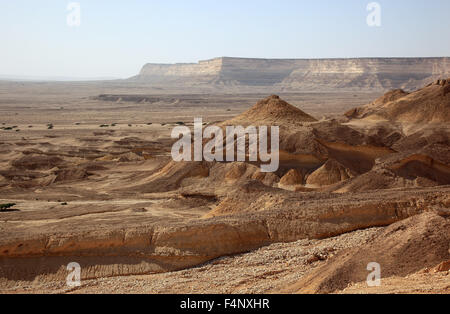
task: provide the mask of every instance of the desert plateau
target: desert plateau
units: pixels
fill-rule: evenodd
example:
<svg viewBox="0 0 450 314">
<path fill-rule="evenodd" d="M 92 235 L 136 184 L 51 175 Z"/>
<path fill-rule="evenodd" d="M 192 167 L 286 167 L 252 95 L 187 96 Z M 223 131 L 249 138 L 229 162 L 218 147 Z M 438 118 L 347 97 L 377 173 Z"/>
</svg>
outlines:
<svg viewBox="0 0 450 314">
<path fill-rule="evenodd" d="M 0 212 L 0 292 L 7 293 L 379 293 L 449 293 L 450 146 L 449 141 L 450 101 L 450 79 L 438 79 L 415 91 L 393 90 L 386 93 L 371 89 L 367 92 L 344 91 L 289 93 L 262 96 L 262 92 L 240 94 L 194 93 L 175 94 L 168 92 L 145 94 L 146 87 L 136 87 L 134 82 L 121 82 L 121 90 L 113 83 L 72 83 L 0 82 L 1 123 L 0 186 L 2 204 L 16 204 Z M 280 127 L 280 167 L 275 173 L 263 173 L 255 162 L 176 162 L 171 159 L 171 129 L 178 125 L 191 126 L 196 116 L 202 116 L 205 125 L 276 125 Z M 382 265 L 383 287 L 364 287 L 370 261 Z M 81 287 L 66 287 L 67 265 L 72 262 L 81 264 Z"/>
</svg>

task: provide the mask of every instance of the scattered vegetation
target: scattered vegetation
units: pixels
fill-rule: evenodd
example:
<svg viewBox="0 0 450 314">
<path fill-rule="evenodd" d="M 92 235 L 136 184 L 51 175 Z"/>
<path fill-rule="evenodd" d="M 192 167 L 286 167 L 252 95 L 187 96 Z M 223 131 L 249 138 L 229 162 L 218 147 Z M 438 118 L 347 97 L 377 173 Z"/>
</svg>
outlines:
<svg viewBox="0 0 450 314">
<path fill-rule="evenodd" d="M 20 131 L 21 130 L 16 128 L 18 128 L 18 126 L 12 126 L 8 127 L 1 127 L 1 129 L 9 131 L 10 130 L 17 129 L 16 131 Z"/>
<path fill-rule="evenodd" d="M 54 127 L 52 123 L 48 123 L 47 125 L 47 129 L 51 130 L 51 129 L 55 128 Z"/>
<path fill-rule="evenodd" d="M 100 125 L 101 128 L 109 127 L 109 125 L 105 124 Z"/>
<path fill-rule="evenodd" d="M 174 124 L 179 125 L 185 125 L 185 123 L 183 122 L 177 122 Z"/>
</svg>

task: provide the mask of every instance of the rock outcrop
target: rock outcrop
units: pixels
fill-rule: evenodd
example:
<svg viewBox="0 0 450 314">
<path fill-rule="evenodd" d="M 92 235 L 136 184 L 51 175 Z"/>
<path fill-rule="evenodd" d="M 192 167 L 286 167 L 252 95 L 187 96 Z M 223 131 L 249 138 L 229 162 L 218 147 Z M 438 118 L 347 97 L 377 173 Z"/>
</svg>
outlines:
<svg viewBox="0 0 450 314">
<path fill-rule="evenodd" d="M 344 115 L 351 119 L 386 120 L 396 122 L 420 124 L 427 123 L 448 123 L 450 120 L 450 79 L 440 79 L 430 84 L 425 87 L 411 93 L 407 93 L 402 90 L 394 90 L 387 93 L 373 102 L 364 106 L 357 108 L 351 110 Z"/>
<path fill-rule="evenodd" d="M 176 222 L 152 221 L 151 217 L 132 212 L 125 213 L 129 218 L 125 224 L 122 217 L 100 221 L 88 216 L 75 217 L 57 224 L 50 220 L 34 225 L 30 224 L 26 230 L 18 231 L 15 223 L 6 224 L 2 233 L 9 236 L 0 238 L 0 282 L 8 280 L 39 280 L 43 275 L 63 280 L 67 277 L 66 265 L 76 260 L 82 267 L 82 279 L 135 274 L 144 274 L 178 270 L 198 265 L 221 256 L 237 254 L 250 251 L 272 243 L 296 241 L 300 239 L 327 238 L 360 229 L 377 226 L 386 226 L 429 210 L 442 203 L 441 215 L 448 215 L 448 187 L 437 192 L 433 189 L 410 192 L 386 192 L 378 194 L 326 195 L 292 192 L 271 188 L 252 181 L 237 187 L 206 219 L 193 219 L 187 224 L 181 221 Z M 19 212 L 10 214 L 9 219 L 16 220 L 27 212 Z M 438 235 L 445 238 L 445 232 L 439 231 Z M 385 248 L 371 252 L 386 252 Z M 75 222 L 79 228 L 72 228 Z"/>
<path fill-rule="evenodd" d="M 442 58 L 365 58 L 343 59 L 255 59 L 222 57 L 190 64 L 146 64 L 138 75 L 131 79 L 134 80 L 148 82 L 155 84 L 171 84 L 181 86 L 191 85 L 238 86 L 266 86 L 275 87 L 281 90 L 334 90 L 339 89 L 358 90 L 363 89 L 382 90 L 400 88 L 414 90 L 433 80 L 450 74 L 450 59 L 446 57 Z"/>
</svg>

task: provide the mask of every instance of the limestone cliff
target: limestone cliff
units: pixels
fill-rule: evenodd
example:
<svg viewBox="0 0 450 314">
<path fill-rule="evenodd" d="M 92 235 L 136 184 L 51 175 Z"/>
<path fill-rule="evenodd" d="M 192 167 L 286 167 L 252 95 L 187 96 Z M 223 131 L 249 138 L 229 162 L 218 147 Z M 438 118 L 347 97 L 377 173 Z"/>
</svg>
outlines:
<svg viewBox="0 0 450 314">
<path fill-rule="evenodd" d="M 438 78 L 450 76 L 450 57 L 434 58 L 366 58 L 344 59 L 255 59 L 223 57 L 189 64 L 146 64 L 138 75 L 131 79 L 156 84 L 178 86 L 208 85 L 221 86 L 245 86 L 249 87 L 268 86 L 281 90 L 335 90 L 339 89 L 354 90 L 382 90 L 398 88 L 409 90 L 416 89 Z"/>
</svg>

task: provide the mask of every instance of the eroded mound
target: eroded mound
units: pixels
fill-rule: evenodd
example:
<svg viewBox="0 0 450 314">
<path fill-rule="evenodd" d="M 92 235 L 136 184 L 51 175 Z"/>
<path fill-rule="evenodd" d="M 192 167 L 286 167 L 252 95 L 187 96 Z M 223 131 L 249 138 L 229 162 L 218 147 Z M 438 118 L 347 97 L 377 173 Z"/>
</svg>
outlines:
<svg viewBox="0 0 450 314">
<path fill-rule="evenodd" d="M 50 156 L 42 154 L 27 154 L 17 159 L 12 161 L 11 164 L 14 168 L 24 170 L 46 170 L 51 169 L 60 165 L 64 163 L 63 159 L 56 156 Z"/>
<path fill-rule="evenodd" d="M 345 113 L 345 115 L 349 118 L 357 118 L 364 114 L 366 109 L 370 106 L 372 110 L 381 108 L 381 107 L 390 102 L 395 101 L 408 95 L 409 93 L 406 92 L 401 89 L 397 89 L 390 91 L 378 98 L 372 103 L 371 104 L 365 107 L 361 107 L 352 109 Z"/>
<path fill-rule="evenodd" d="M 239 181 L 252 180 L 256 180 L 261 182 L 268 186 L 272 186 L 272 185 L 280 180 L 279 177 L 272 173 L 265 173 L 261 172 L 259 167 L 247 163 L 241 162 L 235 162 L 227 164 L 219 165 L 221 164 L 216 165 L 211 171 L 212 175 L 211 179 L 222 182 L 221 174 L 224 170 L 225 174 L 225 183 L 234 184 Z"/>
<path fill-rule="evenodd" d="M 276 95 L 273 95 L 260 101 L 250 109 L 242 114 L 224 123 L 226 125 L 273 125 L 296 124 L 300 122 L 312 122 L 317 121 L 316 119 L 297 108 L 291 105 Z"/>
<path fill-rule="evenodd" d="M 295 169 L 291 169 L 282 177 L 279 183 L 281 185 L 288 186 L 292 186 L 299 185 L 303 183 L 303 177 L 301 173 L 297 170 Z"/>
<path fill-rule="evenodd" d="M 77 167 L 79 168 L 59 169 L 54 172 L 56 176 L 55 181 L 53 182 L 70 181 L 79 180 L 87 178 L 87 177 L 92 174 L 84 167 Z"/>
<path fill-rule="evenodd" d="M 181 184 L 185 179 L 198 177 L 203 178 L 208 177 L 211 165 L 210 163 L 204 162 L 181 162 L 170 161 L 163 168 L 144 180 L 144 182 L 138 182 L 133 188 L 134 190 L 147 193 L 166 192 L 180 188 Z"/>
<path fill-rule="evenodd" d="M 318 169 L 308 176 L 306 183 L 312 186 L 327 186 L 332 185 L 339 182 L 344 181 L 354 176 L 354 174 L 351 170 L 347 168 L 337 161 L 333 159 L 329 159 L 323 166 Z"/>
<path fill-rule="evenodd" d="M 392 91 L 386 94 L 372 103 L 362 107 L 353 109 L 346 113 L 347 117 L 353 119 L 385 119 L 391 121 L 395 121 L 407 123 L 444 123 L 450 121 L 450 79 L 441 79 L 423 88 L 409 94 L 399 90 Z"/>
<path fill-rule="evenodd" d="M 152 175 L 143 182 L 137 182 L 135 188 L 140 191 L 152 192 L 171 191 L 176 190 L 183 185 L 194 185 L 200 190 L 223 189 L 222 183 L 231 184 L 241 180 L 258 180 L 271 187 L 279 181 L 280 187 L 300 191 L 309 191 L 309 187 L 305 187 L 305 178 L 313 172 L 320 168 L 310 179 L 307 183 L 315 187 L 328 186 L 348 179 L 356 175 L 366 173 L 372 169 L 377 158 L 394 153 L 392 149 L 384 145 L 382 140 L 374 136 L 367 135 L 336 120 L 317 121 L 297 108 L 282 100 L 277 96 L 271 96 L 262 100 L 247 111 L 233 119 L 219 125 L 223 128 L 228 125 L 264 125 L 268 126 L 279 125 L 280 129 L 279 139 L 280 143 L 279 167 L 275 174 L 263 174 L 258 169 L 261 165 L 260 161 L 249 163 L 231 163 L 221 167 L 220 163 L 211 163 L 205 162 L 202 166 L 212 170 L 203 172 L 204 182 L 185 180 L 194 177 L 189 174 L 194 167 L 196 163 L 184 162 L 180 163 L 170 162 L 159 172 Z M 227 142 L 224 137 L 222 152 L 226 151 Z M 246 154 L 250 146 L 246 140 Z M 204 138 L 203 145 L 209 141 Z"/>
</svg>

